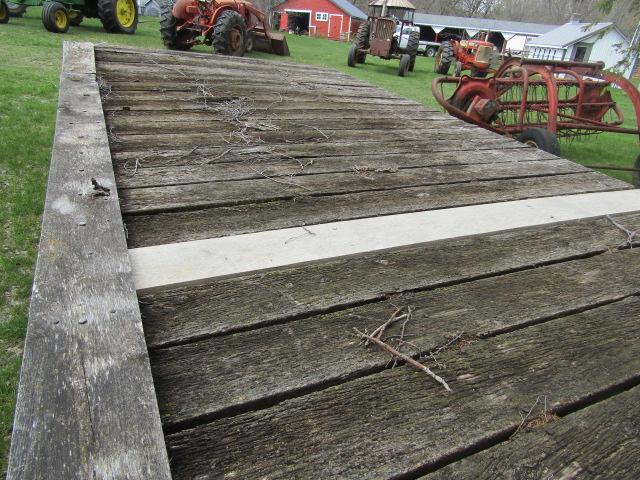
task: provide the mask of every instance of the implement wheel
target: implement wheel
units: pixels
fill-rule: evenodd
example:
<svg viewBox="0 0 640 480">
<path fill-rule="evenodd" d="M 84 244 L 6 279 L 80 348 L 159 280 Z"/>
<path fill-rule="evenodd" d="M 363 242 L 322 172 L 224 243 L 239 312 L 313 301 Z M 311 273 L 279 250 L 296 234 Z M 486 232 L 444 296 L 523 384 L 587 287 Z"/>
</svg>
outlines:
<svg viewBox="0 0 640 480">
<path fill-rule="evenodd" d="M 18 18 L 23 16 L 27 9 L 27 5 L 18 4 L 9 2 L 5 2 L 7 7 L 8 7 L 9 15 L 11 17 L 16 17 Z"/>
<path fill-rule="evenodd" d="M 0 0 L 0 24 L 5 24 L 9 22 L 9 10 L 7 4 L 3 1 L 5 0 Z"/>
<path fill-rule="evenodd" d="M 348 54 L 348 56 L 347 63 L 349 67 L 355 67 L 357 62 L 357 46 L 354 42 L 354 44 L 351 44 Z"/>
<path fill-rule="evenodd" d="M 212 40 L 214 53 L 243 57 L 246 50 L 247 36 L 247 31 L 244 19 L 237 11 L 227 10 L 220 14 L 213 29 Z"/>
<path fill-rule="evenodd" d="M 136 30 L 138 22 L 138 8 L 136 0 L 98 0 L 97 4 L 98 8 L 98 15 L 105 31 L 112 33 L 134 34 Z"/>
<path fill-rule="evenodd" d="M 83 14 L 77 11 L 72 11 L 70 12 L 69 13 L 69 22 L 71 26 L 79 26 L 82 22 L 84 18 Z"/>
<path fill-rule="evenodd" d="M 447 75 L 451 64 L 454 60 L 454 51 L 453 44 L 448 41 L 444 41 L 441 45 L 436 54 L 434 65 L 434 70 L 435 72 L 443 75 Z"/>
<path fill-rule="evenodd" d="M 161 6 L 160 19 L 160 36 L 166 48 L 173 50 L 188 50 L 193 46 L 190 42 L 194 37 L 193 32 L 186 30 L 177 31 L 177 28 L 180 21 L 174 17 L 172 12 L 173 6 L 173 2 L 166 2 Z"/>
<path fill-rule="evenodd" d="M 560 146 L 556 135 L 543 128 L 528 128 L 516 138 L 520 142 L 558 156 L 560 155 Z"/>
<path fill-rule="evenodd" d="M 410 33 L 409 38 L 407 44 L 406 53 L 410 56 L 409 71 L 413 71 L 415 66 L 416 58 L 418 53 L 420 34 L 416 31 Z"/>
<path fill-rule="evenodd" d="M 400 58 L 398 75 L 402 77 L 406 76 L 409 70 L 410 60 L 411 62 L 410 56 L 407 54 L 403 54 Z"/>
<path fill-rule="evenodd" d="M 68 31 L 70 24 L 68 10 L 62 3 L 51 1 L 44 4 L 42 12 L 42 20 L 43 24 L 47 30 L 53 33 L 65 33 Z"/>
<path fill-rule="evenodd" d="M 370 27 L 368 23 L 362 23 L 359 27 L 355 39 L 355 44 L 358 50 L 362 50 L 357 52 L 355 58 L 356 62 L 361 64 L 365 63 L 367 53 L 361 52 L 364 50 L 368 50 L 370 46 L 369 36 L 370 34 Z"/>
</svg>

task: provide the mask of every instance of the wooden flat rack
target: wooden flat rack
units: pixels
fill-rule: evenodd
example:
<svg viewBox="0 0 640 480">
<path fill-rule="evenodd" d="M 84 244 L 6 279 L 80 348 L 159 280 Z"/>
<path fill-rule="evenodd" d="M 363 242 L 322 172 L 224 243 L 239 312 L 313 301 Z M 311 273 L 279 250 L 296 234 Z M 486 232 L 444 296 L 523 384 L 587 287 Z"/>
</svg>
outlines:
<svg viewBox="0 0 640 480">
<path fill-rule="evenodd" d="M 463 122 L 335 71 L 321 67 L 207 55 L 65 43 L 57 125 L 14 427 L 8 478 L 283 479 L 548 478 L 638 478 L 640 442 L 640 251 L 635 233 L 640 227 L 640 192 L 619 181 Z M 365 347 L 356 331 L 370 335 L 391 318 L 379 340 L 426 366 L 452 390 L 373 343 Z"/>
</svg>

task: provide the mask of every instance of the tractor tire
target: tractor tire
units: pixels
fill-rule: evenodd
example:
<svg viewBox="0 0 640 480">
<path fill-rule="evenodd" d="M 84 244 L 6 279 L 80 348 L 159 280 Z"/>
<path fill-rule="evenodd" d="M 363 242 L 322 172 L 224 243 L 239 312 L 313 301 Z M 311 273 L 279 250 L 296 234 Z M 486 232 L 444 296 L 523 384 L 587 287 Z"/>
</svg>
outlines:
<svg viewBox="0 0 640 480">
<path fill-rule="evenodd" d="M 180 21 L 174 17 L 172 12 L 173 8 L 173 3 L 169 1 L 162 4 L 160 14 L 160 36 L 165 47 L 171 50 L 188 50 L 193 46 L 188 42 L 193 39 L 192 32 L 185 30 L 178 32 L 177 27 Z"/>
<path fill-rule="evenodd" d="M 73 11 L 69 12 L 69 21 L 70 25 L 75 27 L 80 25 L 84 19 L 84 15 L 81 13 L 76 11 Z"/>
<path fill-rule="evenodd" d="M 245 53 L 250 53 L 253 51 L 255 40 L 255 36 L 253 32 L 248 32 L 245 48 Z"/>
<path fill-rule="evenodd" d="M 640 171 L 636 171 L 632 172 L 632 183 L 636 188 L 640 188 Z M 640 154 L 636 159 L 633 168 L 638 169 L 640 169 Z"/>
<path fill-rule="evenodd" d="M 456 61 L 455 63 L 453 75 L 455 77 L 460 77 L 462 73 L 463 66 L 461 62 L 460 61 Z"/>
<path fill-rule="evenodd" d="M 56 1 L 49 1 L 44 3 L 42 11 L 42 21 L 47 31 L 54 33 L 65 33 L 68 31 L 70 24 L 69 14 L 67 8 L 62 4 Z"/>
<path fill-rule="evenodd" d="M 245 22 L 243 18 L 238 12 L 231 10 L 225 10 L 219 15 L 214 27 L 212 35 L 212 41 L 214 53 L 242 57 L 245 53 L 247 38 L 247 32 Z"/>
<path fill-rule="evenodd" d="M 420 35 L 419 32 L 415 31 L 410 33 L 409 38 L 407 43 L 406 54 L 410 55 L 409 71 L 414 71 L 416 59 L 418 52 Z"/>
<path fill-rule="evenodd" d="M 358 49 L 356 44 L 351 44 L 351 45 L 349 49 L 347 61 L 347 65 L 350 67 L 355 67 L 357 63 L 357 51 Z"/>
<path fill-rule="evenodd" d="M 398 75 L 402 77 L 406 76 L 409 70 L 410 60 L 411 62 L 410 56 L 407 54 L 402 54 L 400 58 Z"/>
<path fill-rule="evenodd" d="M 557 156 L 560 156 L 560 146 L 556 135 L 543 128 L 539 128 L 529 128 L 523 131 L 517 138 L 517 140 L 530 146 L 532 146 Z"/>
<path fill-rule="evenodd" d="M 435 47 L 429 46 L 425 49 L 424 55 L 427 57 L 433 57 L 435 56 L 437 51 Z"/>
<path fill-rule="evenodd" d="M 9 22 L 10 12 L 9 14 L 9 9 L 7 5 L 4 1 L 5 0 L 0 0 L 0 24 L 5 24 Z"/>
<path fill-rule="evenodd" d="M 5 2 L 8 9 L 9 15 L 10 17 L 14 17 L 19 18 L 23 16 L 27 9 L 27 5 L 18 4 L 9 2 Z"/>
<path fill-rule="evenodd" d="M 105 31 L 112 33 L 134 34 L 136 30 L 138 22 L 138 6 L 136 0 L 97 0 L 97 5 L 98 15 Z"/>
<path fill-rule="evenodd" d="M 434 66 L 434 71 L 439 74 L 446 75 L 448 74 L 451 64 L 454 60 L 454 48 L 452 43 L 448 41 L 444 41 L 441 45 L 436 54 Z"/>
<path fill-rule="evenodd" d="M 370 47 L 370 27 L 368 23 L 364 23 L 359 26 L 355 39 L 355 44 L 358 50 L 368 50 Z M 360 51 L 356 53 L 356 62 L 361 64 L 365 63 L 366 57 L 367 54 Z"/>
</svg>

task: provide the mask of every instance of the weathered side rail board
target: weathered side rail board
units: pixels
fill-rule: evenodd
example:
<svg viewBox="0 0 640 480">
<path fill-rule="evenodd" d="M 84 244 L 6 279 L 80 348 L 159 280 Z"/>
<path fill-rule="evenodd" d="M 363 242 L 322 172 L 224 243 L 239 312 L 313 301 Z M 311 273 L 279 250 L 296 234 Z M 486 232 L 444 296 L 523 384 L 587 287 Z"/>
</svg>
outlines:
<svg viewBox="0 0 640 480">
<path fill-rule="evenodd" d="M 32 295 L 26 341 L 13 430 L 8 479 L 93 479 L 114 478 L 167 479 L 171 478 L 128 254 L 95 70 L 93 44 L 64 43 L 60 83 L 59 104 L 40 245 Z M 105 188 L 93 189 L 92 179 Z"/>
</svg>

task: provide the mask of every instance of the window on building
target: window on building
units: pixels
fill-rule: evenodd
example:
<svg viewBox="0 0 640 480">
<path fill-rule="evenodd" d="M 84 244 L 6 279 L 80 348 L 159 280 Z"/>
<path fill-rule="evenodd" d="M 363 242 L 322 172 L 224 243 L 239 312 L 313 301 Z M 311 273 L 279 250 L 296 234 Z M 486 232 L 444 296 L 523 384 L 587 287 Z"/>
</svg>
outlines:
<svg viewBox="0 0 640 480">
<path fill-rule="evenodd" d="M 328 19 L 328 13 L 322 12 L 316 12 L 316 13 L 315 17 L 316 21 L 327 21 Z"/>
</svg>

